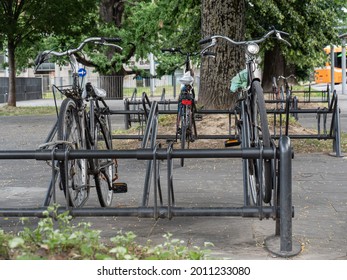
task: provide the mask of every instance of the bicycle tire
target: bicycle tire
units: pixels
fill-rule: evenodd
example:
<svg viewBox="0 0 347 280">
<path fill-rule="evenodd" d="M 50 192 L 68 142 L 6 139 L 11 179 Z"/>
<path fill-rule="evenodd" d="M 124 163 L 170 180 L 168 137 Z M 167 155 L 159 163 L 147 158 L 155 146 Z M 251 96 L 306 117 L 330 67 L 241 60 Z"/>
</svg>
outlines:
<svg viewBox="0 0 347 280">
<path fill-rule="evenodd" d="M 80 207 L 84 205 L 89 195 L 89 177 L 87 174 L 87 159 L 70 159 L 66 164 L 65 161 L 59 161 L 60 181 L 65 197 L 68 196 L 68 204 L 72 207 Z M 62 149 L 85 149 L 86 144 L 83 140 L 80 122 L 78 114 L 78 110 L 75 102 L 72 99 L 68 98 L 63 100 L 58 117 L 57 139 L 61 141 L 66 141 L 61 146 Z"/>
<path fill-rule="evenodd" d="M 183 116 L 181 120 L 181 149 L 184 150 L 186 145 L 187 131 L 186 116 Z M 185 166 L 184 165 L 184 160 L 183 156 L 180 160 L 181 167 Z"/>
<path fill-rule="evenodd" d="M 256 172 L 256 167 L 254 159 L 243 159 L 243 169 L 246 187 L 247 189 L 247 201 L 249 202 L 250 197 L 253 205 L 259 205 L 259 189 L 257 185 L 258 183 Z M 241 117 L 242 121 L 242 126 L 240 130 L 241 142 L 242 148 L 252 148 L 251 139 L 251 120 L 250 111 L 248 111 L 246 106 L 244 106 L 244 113 Z"/>
<path fill-rule="evenodd" d="M 254 145 L 257 146 L 263 145 L 264 148 L 271 148 L 271 139 L 268 122 L 265 103 L 263 92 L 263 90 L 259 81 L 255 80 L 252 84 L 252 119 L 253 125 L 252 125 L 254 141 Z M 257 163 L 258 175 L 258 182 L 262 181 L 263 185 L 262 189 L 263 191 L 262 195 L 264 203 L 268 203 L 271 201 L 272 193 L 272 161 L 267 159 L 262 161 L 263 170 L 259 170 L 261 165 L 258 159 Z M 264 176 L 261 180 L 260 176 Z"/>
<path fill-rule="evenodd" d="M 95 166 L 98 171 L 94 178 L 95 180 L 97 194 L 99 202 L 101 207 L 110 207 L 112 203 L 113 197 L 113 193 L 112 186 L 113 180 L 115 173 L 115 164 L 113 159 L 95 159 Z M 96 118 L 95 131 L 95 149 L 103 149 L 112 150 L 112 144 L 111 125 L 109 115 L 102 115 L 98 118 Z"/>
</svg>

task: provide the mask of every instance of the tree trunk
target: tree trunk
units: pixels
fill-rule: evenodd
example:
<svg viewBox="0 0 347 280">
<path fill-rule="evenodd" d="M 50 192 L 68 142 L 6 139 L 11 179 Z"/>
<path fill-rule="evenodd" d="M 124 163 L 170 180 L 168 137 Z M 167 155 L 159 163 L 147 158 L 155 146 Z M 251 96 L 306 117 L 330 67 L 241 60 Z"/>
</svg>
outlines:
<svg viewBox="0 0 347 280">
<path fill-rule="evenodd" d="M 233 46 L 225 41 L 218 40 L 220 42 L 215 49 L 210 48 L 210 51 L 216 52 L 216 59 L 206 57 L 202 59 L 201 71 L 200 88 L 198 102 L 206 108 L 215 108 L 220 109 L 232 107 L 235 103 L 236 99 L 235 95 L 230 95 L 230 80 L 236 73 L 245 68 L 245 57 L 244 48 L 239 46 Z M 236 41 L 244 40 L 245 26 L 244 21 L 245 5 L 243 0 L 222 0 L 218 1 L 212 0 L 202 0 L 202 37 L 204 38 L 213 35 L 224 35 Z"/>
<path fill-rule="evenodd" d="M 101 0 L 100 3 L 100 16 L 103 21 L 107 23 L 112 23 L 118 28 L 122 28 L 122 23 L 125 6 L 124 0 Z M 100 82 L 102 87 L 104 87 L 110 95 L 107 97 L 110 99 L 123 99 L 123 84 L 126 73 L 125 69 L 123 67 L 118 71 L 113 71 L 113 73 L 98 73 L 103 76 Z M 106 54 L 110 61 L 115 54 L 115 53 L 109 49 Z"/>
<path fill-rule="evenodd" d="M 8 42 L 8 53 L 9 73 L 9 83 L 8 102 L 8 106 L 12 106 L 15 107 L 16 105 L 16 76 L 15 57 L 15 47 L 14 43 L 10 40 Z"/>
<path fill-rule="evenodd" d="M 276 81 L 279 76 L 285 76 L 285 60 L 283 56 L 280 51 L 280 49 L 277 44 L 276 44 L 274 48 L 265 52 L 264 59 L 263 75 L 262 80 L 262 84 L 264 91 L 271 91 L 272 89 L 272 85 L 273 77 L 277 78 L 276 79 Z"/>
</svg>

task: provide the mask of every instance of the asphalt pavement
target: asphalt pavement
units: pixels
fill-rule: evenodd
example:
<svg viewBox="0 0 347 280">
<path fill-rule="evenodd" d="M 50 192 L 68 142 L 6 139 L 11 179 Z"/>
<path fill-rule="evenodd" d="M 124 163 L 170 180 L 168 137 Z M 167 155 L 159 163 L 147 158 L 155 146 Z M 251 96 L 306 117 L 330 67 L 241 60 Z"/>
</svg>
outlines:
<svg viewBox="0 0 347 280">
<path fill-rule="evenodd" d="M 344 155 L 337 157 L 322 153 L 300 154 L 296 153 L 292 163 L 293 204 L 295 213 L 292 223 L 293 227 L 293 242 L 301 248 L 301 253 L 291 258 L 301 260 L 324 260 L 347 259 L 347 159 Z M 75 218 L 75 221 L 89 220 L 95 228 L 102 230 L 102 235 L 106 240 L 120 231 L 133 231 L 137 236 L 137 242 L 145 244 L 150 239 L 154 245 L 165 241 L 164 234 L 169 232 L 176 238 L 183 240 L 188 244 L 203 247 L 204 242 L 213 242 L 211 257 L 219 259 L 273 259 L 278 257 L 266 249 L 265 240 L 275 233 L 275 221 L 271 219 L 260 220 L 256 218 L 228 217 L 175 217 L 171 220 L 133 217 L 92 217 L 88 218 Z M 201 206 L 243 206 L 241 159 L 186 159 L 185 164 L 187 168 L 181 168 L 177 160 L 173 170 L 176 206 L 196 207 Z M 32 160 L 0 160 L 0 207 L 36 207 L 41 205 L 49 183 L 51 168 L 45 162 Z M 56 119 L 53 115 L 52 116 L 0 117 L 0 150 L 29 150 L 34 149 L 45 140 Z M 142 198 L 146 166 L 146 161 L 124 159 L 119 161 L 120 181 L 128 182 L 128 193 L 117 194 L 114 200 L 114 206 L 119 207 L 139 206 Z M 0 227 L 6 231 L 18 231 L 23 227 L 17 218 L 0 218 Z M 342 131 L 347 132 L 347 95 L 339 94 L 339 104 L 341 111 L 341 123 Z M 18 106 L 32 106 L 45 105 L 51 101 L 40 100 L 33 102 L 18 102 Z M 166 194 L 166 167 L 164 162 L 161 166 L 163 193 Z M 123 101 L 109 101 L 111 109 L 123 109 Z M 98 202 L 92 189 L 91 197 L 86 206 L 97 206 Z M 121 128 L 124 124 L 122 118 L 118 117 L 112 121 Z M 62 195 L 58 192 L 58 202 L 63 200 Z"/>
</svg>

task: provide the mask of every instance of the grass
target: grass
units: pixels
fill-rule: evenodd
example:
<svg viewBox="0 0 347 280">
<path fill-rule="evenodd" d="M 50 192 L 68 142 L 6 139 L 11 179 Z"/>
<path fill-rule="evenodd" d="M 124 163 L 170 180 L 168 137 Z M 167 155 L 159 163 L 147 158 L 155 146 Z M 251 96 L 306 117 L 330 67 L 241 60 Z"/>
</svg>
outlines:
<svg viewBox="0 0 347 280">
<path fill-rule="evenodd" d="M 173 96 L 174 92 L 173 86 L 156 86 L 154 91 L 153 96 L 159 97 L 162 95 L 164 88 L 165 90 L 165 95 L 168 96 Z M 145 92 L 149 97 L 151 93 L 150 91 L 150 87 L 137 87 L 137 98 L 139 98 L 141 97 L 143 92 Z M 133 88 L 124 88 L 123 90 L 124 98 L 131 98 L 133 94 L 134 90 Z M 177 87 L 176 91 L 178 92 L 179 89 Z"/>
<path fill-rule="evenodd" d="M 4 106 L 0 106 L 0 116 L 17 116 L 38 115 L 52 115 L 56 113 L 56 111 L 55 107 L 46 106 L 28 107 L 15 107 L 6 105 Z"/>
<path fill-rule="evenodd" d="M 292 147 L 293 145 L 294 152 L 301 153 L 329 153 L 333 152 L 333 140 L 329 140 L 307 139 L 291 139 Z M 347 152 L 347 133 L 342 133 L 341 136 L 341 151 Z"/>
</svg>

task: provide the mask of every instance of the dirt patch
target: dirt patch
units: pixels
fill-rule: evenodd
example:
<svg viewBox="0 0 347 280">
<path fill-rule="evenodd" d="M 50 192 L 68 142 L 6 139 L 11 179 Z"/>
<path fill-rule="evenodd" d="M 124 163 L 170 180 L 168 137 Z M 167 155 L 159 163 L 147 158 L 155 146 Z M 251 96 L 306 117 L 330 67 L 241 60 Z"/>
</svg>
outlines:
<svg viewBox="0 0 347 280">
<path fill-rule="evenodd" d="M 230 116 L 226 114 L 207 114 L 203 116 L 201 121 L 196 121 L 198 139 L 188 145 L 191 148 L 197 149 L 214 148 L 212 149 L 224 148 L 224 142 L 228 137 L 229 134 L 235 134 L 235 119 L 233 115 Z M 176 115 L 167 115 L 159 118 L 158 135 L 165 135 L 171 139 L 175 139 L 176 127 Z M 291 117 L 289 127 L 289 134 L 300 134 L 307 135 L 318 133 L 314 130 L 303 127 L 301 124 Z M 141 141 L 137 139 L 138 140 L 117 140 L 116 145 L 117 149 L 136 149 L 141 147 Z M 134 127 L 126 131 L 118 131 L 117 134 L 137 135 L 141 135 L 142 131 L 141 127 Z M 281 128 L 277 125 L 274 127 L 273 117 L 269 117 L 269 123 L 270 133 L 273 134 L 275 130 L 277 135 L 279 134 Z M 224 139 L 199 139 L 199 137 L 206 137 L 210 135 L 226 136 Z M 162 139 L 157 141 L 159 141 L 163 147 L 167 147 L 167 141 Z M 180 148 L 180 142 L 178 141 L 174 144 L 174 148 Z M 301 141 L 300 146 L 300 150 L 303 149 L 303 143 L 306 141 Z M 283 134 L 286 128 L 282 127 L 282 132 Z"/>
</svg>

